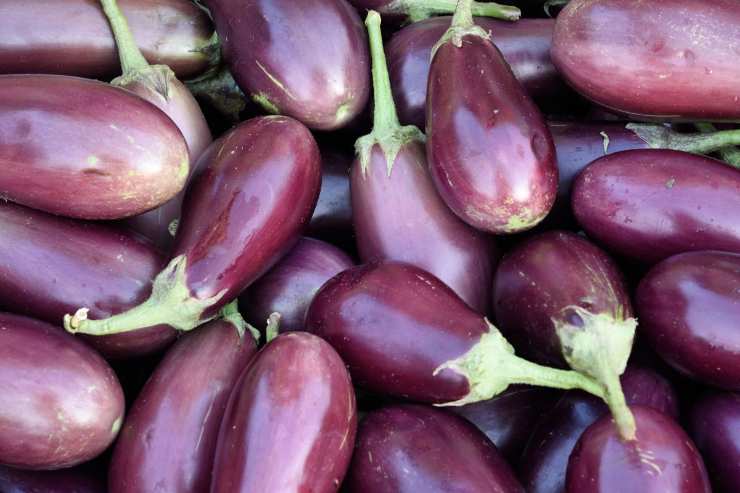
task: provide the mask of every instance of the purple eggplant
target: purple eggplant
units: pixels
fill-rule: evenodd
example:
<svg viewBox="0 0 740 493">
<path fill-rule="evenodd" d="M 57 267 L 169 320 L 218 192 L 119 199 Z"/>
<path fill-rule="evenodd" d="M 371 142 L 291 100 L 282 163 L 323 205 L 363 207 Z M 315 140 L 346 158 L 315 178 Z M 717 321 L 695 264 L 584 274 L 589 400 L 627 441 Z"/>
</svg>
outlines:
<svg viewBox="0 0 740 493">
<path fill-rule="evenodd" d="M 649 12 L 643 0 L 572 0 L 558 16 L 553 38 L 552 59 L 562 76 L 582 94 L 600 105 L 627 114 L 661 119 L 738 120 L 740 116 L 740 95 L 737 90 L 737 81 L 740 77 L 740 70 L 735 62 L 740 52 L 740 11 L 735 0 L 714 0 L 710 2 L 698 2 L 694 0 L 664 0 L 650 5 Z"/>
<path fill-rule="evenodd" d="M 321 176 L 319 151 L 310 131 L 300 123 L 288 117 L 270 116 L 252 119 L 239 125 L 212 144 L 213 148 L 207 151 L 212 157 L 190 186 L 186 195 L 171 262 L 155 279 L 151 297 L 135 308 L 106 319 L 90 320 L 84 307 L 65 317 L 65 327 L 68 331 L 99 335 L 126 332 L 164 323 L 178 330 L 191 330 L 214 316 L 219 310 L 271 267 L 293 246 L 310 217 L 319 193 Z"/>
<path fill-rule="evenodd" d="M 400 405 L 376 410 L 364 417 L 359 428 L 356 447 L 345 485 L 346 493 L 445 493 L 454 492 L 525 493 L 510 467 L 492 444 L 481 432 L 461 418 L 449 413 L 429 407 L 417 405 Z"/>
<path fill-rule="evenodd" d="M 640 332 L 663 359 L 678 371 L 705 384 L 715 385 L 729 390 L 740 391 L 740 313 L 737 308 L 740 301 L 740 254 L 714 251 L 682 253 L 665 260 L 652 268 L 639 284 L 636 295 L 636 304 L 640 321 Z"/>
<path fill-rule="evenodd" d="M 104 482 L 90 474 L 77 468 L 54 471 L 31 471 L 16 469 L 0 466 L 0 490 L 4 493 L 107 493 Z"/>
<path fill-rule="evenodd" d="M 740 225 L 733 211 L 740 208 L 740 172 L 716 160 L 683 152 L 651 149 L 619 152 L 596 160 L 579 175 L 573 185 L 572 204 L 574 215 L 587 234 L 613 252 L 647 263 L 654 263 L 674 254 L 690 251 L 714 249 L 740 252 Z"/>
<path fill-rule="evenodd" d="M 3 0 L 0 4 L 0 74 L 44 73 L 106 79 L 114 76 L 119 68 L 114 39 L 99 3 L 93 0 Z M 209 65 L 209 49 L 213 29 L 206 13 L 188 0 L 120 0 L 121 8 L 128 19 L 140 49 L 151 63 L 169 65 L 182 78 L 190 78 L 206 70 Z"/>
<path fill-rule="evenodd" d="M 268 112 L 292 116 L 313 129 L 332 130 L 346 125 L 364 109 L 369 93 L 369 64 L 366 40 L 358 13 L 344 0 L 208 0 L 222 44 L 223 55 L 240 87 Z"/>
<path fill-rule="evenodd" d="M 280 331 L 304 330 L 304 323 L 306 312 L 315 294 L 323 284 L 335 275 L 355 265 L 352 259 L 340 249 L 319 240 L 303 237 L 288 254 L 281 259 L 279 263 L 248 288 L 243 295 L 245 309 L 249 322 L 258 326 L 266 321 L 271 314 L 276 312 L 280 314 Z"/>
<path fill-rule="evenodd" d="M 715 491 L 729 493 L 735 490 L 740 483 L 740 395 L 736 393 L 715 393 L 704 396 L 692 406 L 690 413 L 690 432 L 706 463 Z"/>
<path fill-rule="evenodd" d="M 356 146 L 358 156 L 352 166 L 351 179 L 352 210 L 359 255 L 362 261 L 393 260 L 411 263 L 437 276 L 475 310 L 485 313 L 489 304 L 494 245 L 490 237 L 463 222 L 448 208 L 437 192 L 429 172 L 425 154 L 424 135 L 414 126 L 400 126 L 396 113 L 383 51 L 379 15 L 372 10 L 367 17 L 373 68 L 374 103 L 374 125 L 371 133 L 357 140 Z"/>
<path fill-rule="evenodd" d="M 474 24 L 470 11 L 470 0 L 461 0 L 450 27 L 435 46 L 429 74 L 426 108 L 427 154 L 431 173 L 440 196 L 459 217 L 476 228 L 493 233 L 516 233 L 532 228 L 546 216 L 555 201 L 558 180 L 554 144 L 544 119 L 485 30 Z"/>
<path fill-rule="evenodd" d="M 27 469 L 57 469 L 73 466 L 94 458 L 108 447 L 117 435 L 123 420 L 124 406 L 123 393 L 114 372 L 99 355 L 82 342 L 46 323 L 15 315 L 0 313 L 0 427 L 0 464 Z"/>
<path fill-rule="evenodd" d="M 706 470 L 701 457 L 688 436 L 671 417 L 648 407 L 634 406 L 632 410 L 637 424 L 637 433 L 634 440 L 625 441 L 620 436 L 618 430 L 609 416 L 602 417 L 587 429 L 579 439 L 569 459 L 566 481 L 566 493 L 657 492 L 686 493 L 712 493 Z"/>
<path fill-rule="evenodd" d="M 66 314 L 80 306 L 88 306 L 91 317 L 106 317 L 125 311 L 146 299 L 151 290 L 151 281 L 163 266 L 164 259 L 149 242 L 130 232 L 109 226 L 57 217 L 12 203 L 0 201 L 0 269 L 0 308 L 27 315 L 58 325 Z M 138 356 L 160 350 L 175 339 L 175 331 L 161 324 L 137 332 L 87 339 L 91 344 L 108 358 L 120 358 Z"/>
<path fill-rule="evenodd" d="M 127 418 L 115 447 L 108 478 L 110 493 L 132 493 L 162 491 L 185 493 L 197 493 L 207 491 L 211 481 L 211 472 L 219 429 L 229 396 L 238 378 L 256 351 L 254 340 L 245 332 L 245 323 L 237 313 L 232 312 L 232 319 L 216 320 L 180 339 L 165 356 L 139 395 Z"/>
<path fill-rule="evenodd" d="M 352 454 L 357 424 L 355 398 L 350 379 L 342 361 L 333 349 L 321 339 L 304 332 L 293 332 L 280 335 L 265 347 L 243 373 L 231 395 L 221 427 L 216 453 L 211 493 L 297 493 L 302 492 L 325 493 L 336 492 L 346 472 Z"/>
<path fill-rule="evenodd" d="M 407 20 L 413 23 L 419 22 L 436 15 L 454 13 L 458 0 L 349 0 L 350 4 L 361 10 L 375 10 L 386 19 L 402 22 Z M 471 7 L 473 15 L 497 18 L 509 21 L 517 21 L 521 16 L 521 12 L 516 6 L 504 5 L 487 1 L 481 2 L 473 1 Z M 444 33 L 440 31 L 438 38 Z"/>
<path fill-rule="evenodd" d="M 353 230 L 349 173 L 353 158 L 351 153 L 333 147 L 321 146 L 322 166 L 322 180 L 320 194 L 309 225 L 308 233 L 323 238 L 329 238 L 351 236 Z"/>
<path fill-rule="evenodd" d="M 72 77 L 49 75 L 0 75 L 0 194 L 6 199 L 58 215 L 87 219 L 118 219 L 147 211 L 167 201 L 183 188 L 189 169 L 188 148 L 177 126 L 159 109 L 129 92 L 100 82 Z"/>
</svg>

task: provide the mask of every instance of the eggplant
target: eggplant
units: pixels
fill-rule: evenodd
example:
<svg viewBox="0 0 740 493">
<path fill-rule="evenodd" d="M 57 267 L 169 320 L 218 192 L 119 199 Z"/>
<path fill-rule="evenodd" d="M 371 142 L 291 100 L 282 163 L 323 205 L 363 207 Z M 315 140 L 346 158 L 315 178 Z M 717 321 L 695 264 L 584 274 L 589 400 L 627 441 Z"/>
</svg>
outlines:
<svg viewBox="0 0 740 493">
<path fill-rule="evenodd" d="M 341 359 L 331 347 L 319 338 L 304 332 L 291 332 L 280 335 L 264 347 L 243 373 L 231 395 L 218 438 L 211 493 L 296 493 L 300 492 L 325 493 L 337 491 L 348 467 L 354 445 L 357 423 L 355 397 L 350 379 Z"/>
<path fill-rule="evenodd" d="M 637 434 L 634 440 L 625 441 L 620 437 L 617 429 L 609 416 L 602 417 L 588 428 L 579 439 L 569 459 L 566 481 L 566 493 L 653 492 L 691 493 L 712 493 L 704 464 L 695 446 L 680 426 L 670 417 L 656 410 L 641 406 L 634 406 L 632 410 L 637 424 Z"/>
<path fill-rule="evenodd" d="M 462 0 L 450 26 L 435 47 L 430 68 L 426 106 L 427 156 L 431 173 L 438 192 L 448 206 L 464 221 L 481 230 L 499 234 L 516 233 L 530 229 L 544 219 L 554 203 L 558 182 L 554 143 L 542 115 L 515 77 L 501 53 L 491 41 L 490 35 L 474 23 L 470 11 L 470 0 Z"/>
<path fill-rule="evenodd" d="M 389 19 L 402 22 L 407 20 L 413 23 L 417 23 L 435 15 L 453 13 L 457 4 L 457 0 L 348 0 L 352 5 L 361 10 L 375 10 L 387 20 Z M 490 2 L 483 2 L 473 1 L 471 7 L 473 15 L 497 18 L 516 22 L 521 16 L 521 12 L 517 7 Z"/>
<path fill-rule="evenodd" d="M 417 405 L 399 405 L 379 409 L 365 416 L 359 427 L 356 448 L 345 485 L 346 493 L 448 493 L 454 491 L 504 493 L 525 493 L 510 467 L 492 444 L 481 432 L 461 418 L 449 413 L 429 407 Z"/>
<path fill-rule="evenodd" d="M 88 306 L 91 317 L 106 317 L 125 311 L 146 299 L 151 290 L 151 281 L 164 264 L 164 258 L 148 241 L 133 233 L 107 225 L 72 220 L 51 215 L 8 202 L 0 201 L 0 274 L 0 308 L 40 319 L 58 326 L 65 314 L 81 306 Z M 175 330 L 158 324 L 137 332 L 85 339 L 107 358 L 120 359 L 152 353 L 164 348 L 175 339 Z"/>
<path fill-rule="evenodd" d="M 553 37 L 552 59 L 562 76 L 580 93 L 595 102 L 610 109 L 642 118 L 656 118 L 662 120 L 740 120 L 740 98 L 736 88 L 740 72 L 735 62 L 740 41 L 740 13 L 734 0 L 715 0 L 711 2 L 698 2 L 694 0 L 667 0 L 651 5 L 648 16 L 642 0 L 572 0 L 558 16 Z"/>
<path fill-rule="evenodd" d="M 0 490 L 4 493 L 107 493 L 104 482 L 90 474 L 77 468 L 54 471 L 28 471 L 0 466 Z"/>
<path fill-rule="evenodd" d="M 117 435 L 122 423 L 124 411 L 123 392 L 113 371 L 99 355 L 82 342 L 46 323 L 22 316 L 0 313 L 0 442 L 0 464 L 21 468 L 39 470 L 71 467 L 96 457 L 108 447 Z"/>
<path fill-rule="evenodd" d="M 291 251 L 276 265 L 247 289 L 243 295 L 248 320 L 253 324 L 258 326 L 268 319 L 272 313 L 280 313 L 280 331 L 299 331 L 304 330 L 305 315 L 315 294 L 324 283 L 340 272 L 355 265 L 352 259 L 341 250 L 327 243 L 303 236 Z"/>
<path fill-rule="evenodd" d="M 353 231 L 349 172 L 353 159 L 352 154 L 336 147 L 320 146 L 322 161 L 322 179 L 320 195 L 309 224 L 308 233 L 325 240 L 341 238 L 351 236 Z"/>
<path fill-rule="evenodd" d="M 690 251 L 714 249 L 740 252 L 740 228 L 733 211 L 740 206 L 740 172 L 716 160 L 679 151 L 650 149 L 625 151 L 600 158 L 592 163 L 578 176 L 573 185 L 572 204 L 574 215 L 587 234 L 613 252 L 648 264 L 657 262 L 672 255 Z"/>
<path fill-rule="evenodd" d="M 270 113 L 280 113 L 296 118 L 311 128 L 321 130 L 333 130 L 344 126 L 354 119 L 365 107 L 369 93 L 369 64 L 366 40 L 358 13 L 344 0 L 207 0 L 222 44 L 223 55 L 236 81 L 246 94 Z"/>
<path fill-rule="evenodd" d="M 648 341 L 654 350 L 674 369 L 700 382 L 740 392 L 740 314 L 737 309 L 740 298 L 740 254 L 714 251 L 686 253 L 670 257 L 652 268 L 640 282 L 636 294 L 636 305 L 641 323 L 640 332 Z"/>
<path fill-rule="evenodd" d="M 0 193 L 5 199 L 58 215 L 87 219 L 118 219 L 147 211 L 167 201 L 183 188 L 189 169 L 188 151 L 182 135 L 174 123 L 160 110 L 130 92 L 95 81 L 56 75 L 0 75 L 0 169 Z"/>
<path fill-rule="evenodd" d="M 446 205 L 437 192 L 429 172 L 425 154 L 423 134 L 414 126 L 401 126 L 397 117 L 386 66 L 380 30 L 380 16 L 372 10 L 366 20 L 369 34 L 373 69 L 374 103 L 374 122 L 372 132 L 356 141 L 357 158 L 353 164 L 350 177 L 353 220 L 360 259 L 364 262 L 379 260 L 395 260 L 411 263 L 437 276 L 475 310 L 485 313 L 489 304 L 490 288 L 495 248 L 491 238 L 463 222 Z"/>
<path fill-rule="evenodd" d="M 740 396 L 736 393 L 712 393 L 704 396 L 694 403 L 690 411 L 689 421 L 691 434 L 706 463 L 711 480 L 717 492 L 732 492 L 740 483 Z"/>
<path fill-rule="evenodd" d="M 212 321 L 198 330 L 183 337 L 169 350 L 137 398 L 122 429 L 113 454 L 108 477 L 109 491 L 113 493 L 168 491 L 182 493 L 196 493 L 207 491 L 210 484 L 217 437 L 229 396 L 238 378 L 256 352 L 255 342 L 249 334 L 245 334 L 245 324 L 233 305 L 230 319 Z"/>
<path fill-rule="evenodd" d="M 0 4 L 0 74 L 23 74 L 36 73 L 66 75 L 102 79 L 113 77 L 119 68 L 113 36 L 99 3 L 93 0 L 4 0 Z M 205 71 L 209 65 L 209 50 L 213 28 L 206 13 L 188 0 L 120 0 L 122 10 L 128 19 L 141 51 L 151 63 L 169 65 L 180 78 L 189 78 Z"/>
<path fill-rule="evenodd" d="M 207 152 L 212 156 L 188 189 L 170 263 L 155 277 L 151 297 L 138 306 L 106 319 L 88 320 L 87 307 L 80 308 L 72 315 L 65 315 L 64 326 L 70 332 L 103 335 L 133 331 L 152 325 L 165 324 L 179 330 L 190 330 L 210 319 L 224 306 L 271 267 L 293 246 L 310 217 L 319 193 L 321 176 L 319 151 L 310 131 L 297 121 L 282 115 L 255 118 L 241 124 L 214 142 Z"/>
</svg>

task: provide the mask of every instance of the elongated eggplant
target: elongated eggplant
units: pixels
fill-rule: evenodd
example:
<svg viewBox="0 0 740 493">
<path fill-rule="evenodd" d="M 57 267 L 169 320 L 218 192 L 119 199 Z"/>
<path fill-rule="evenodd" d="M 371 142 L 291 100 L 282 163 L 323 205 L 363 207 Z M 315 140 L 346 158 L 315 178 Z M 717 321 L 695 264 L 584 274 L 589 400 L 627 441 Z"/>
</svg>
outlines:
<svg viewBox="0 0 740 493">
<path fill-rule="evenodd" d="M 607 108 L 642 117 L 655 117 L 661 119 L 740 120 L 740 98 L 736 82 L 740 76 L 740 70 L 734 60 L 738 57 L 740 38 L 740 13 L 734 0 L 717 0 L 710 2 L 698 2 L 691 0 L 665 0 L 651 5 L 650 15 L 646 15 L 645 4 L 640 0 L 572 0 L 558 16 L 553 39 L 552 58 L 560 73 L 583 95 Z"/>
<path fill-rule="evenodd" d="M 92 475 L 77 468 L 54 471 L 29 471 L 0 466 L 0 490 L 4 493 L 106 493 L 105 483 Z"/>
<path fill-rule="evenodd" d="M 566 483 L 566 493 L 601 493 L 635 491 L 656 491 L 678 493 L 712 493 L 704 464 L 701 457 L 688 436 L 672 418 L 651 408 L 635 406 L 631 409 L 637 423 L 637 434 L 634 440 L 626 441 L 621 438 L 610 417 L 604 416 L 588 428 L 578 441 L 569 459 Z"/>
<path fill-rule="evenodd" d="M 110 493 L 168 491 L 184 493 L 197 493 L 209 490 L 217 437 L 229 396 L 238 378 L 257 350 L 254 341 L 245 330 L 245 325 L 238 313 L 232 312 L 232 319 L 216 320 L 180 339 L 165 356 L 139 395 L 127 418 L 115 447 L 108 478 Z"/>
<path fill-rule="evenodd" d="M 356 147 L 358 156 L 352 166 L 351 179 L 352 208 L 358 252 L 362 261 L 393 260 L 411 263 L 437 276 L 475 310 L 485 313 L 489 304 L 494 246 L 492 239 L 462 221 L 446 205 L 437 192 L 429 172 L 425 154 L 423 134 L 414 126 L 401 126 L 397 118 L 385 61 L 380 30 L 380 16 L 372 10 L 367 18 L 372 58 L 374 95 L 374 125 L 371 133 L 357 140 Z"/>
<path fill-rule="evenodd" d="M 119 68 L 114 39 L 99 3 L 94 0 L 35 0 L 31 2 L 20 0 L 4 0 L 0 5 L 0 73 L 7 74 L 45 73 L 104 79 L 113 77 Z M 191 2 L 184 0 L 120 0 L 122 9 L 129 20 L 140 49 L 151 63 L 168 65 L 182 78 L 192 77 L 206 70 L 209 64 L 208 48 L 213 29 L 207 15 Z"/>
<path fill-rule="evenodd" d="M 516 233 L 532 228 L 544 218 L 554 203 L 558 181 L 554 144 L 543 117 L 514 75 L 498 49 L 490 40 L 490 35 L 474 23 L 470 11 L 470 0 L 462 0 L 449 28 L 435 47 L 430 68 L 426 107 L 427 155 L 432 176 L 438 191 L 445 202 L 460 218 L 476 228 L 494 233 Z"/>
<path fill-rule="evenodd" d="M 223 55 L 240 87 L 269 113 L 279 113 L 294 117 L 313 129 L 332 130 L 346 125 L 364 109 L 369 95 L 369 62 L 366 40 L 361 22 L 356 11 L 344 0 L 208 0 L 222 44 Z"/>
<path fill-rule="evenodd" d="M 308 228 L 308 233 L 325 240 L 351 236 L 353 230 L 349 173 L 353 158 L 352 153 L 326 145 L 320 146 L 322 161 L 322 176 L 321 191 Z"/>
<path fill-rule="evenodd" d="M 124 408 L 123 393 L 114 373 L 102 358 L 82 342 L 46 323 L 15 315 L 0 313 L 0 427 L 0 464 L 27 469 L 56 469 L 74 466 L 95 457 L 108 447 L 117 435 L 123 419 Z"/>
<path fill-rule="evenodd" d="M 57 217 L 12 203 L 0 201 L 0 269 L 0 305 L 3 309 L 30 316 L 58 325 L 66 314 L 80 306 L 86 306 L 94 317 L 107 317 L 124 311 L 145 300 L 151 290 L 151 281 L 163 266 L 164 259 L 149 242 L 138 236 L 119 228 Z M 138 332 L 86 339 L 107 358 L 120 358 L 138 356 L 161 349 L 174 340 L 175 330 L 161 325 L 147 328 Z"/>
<path fill-rule="evenodd" d="M 600 158 L 587 167 L 577 178 L 573 186 L 572 203 L 574 215 L 587 234 L 610 250 L 645 263 L 654 263 L 674 254 L 690 251 L 714 249 L 740 252 L 740 226 L 733 211 L 740 207 L 740 172 L 714 159 L 671 150 L 634 150 L 621 152 Z"/>
<path fill-rule="evenodd" d="M 360 9 L 377 11 L 384 19 L 402 22 L 407 20 L 414 23 L 424 20 L 436 15 L 453 13 L 457 4 L 457 0 L 348 0 L 351 4 Z M 504 5 L 493 2 L 483 2 L 473 1 L 471 8 L 473 15 L 497 18 L 512 21 L 518 20 L 521 16 L 521 12 L 516 6 Z M 439 33 L 438 38 L 444 33 Z"/>
<path fill-rule="evenodd" d="M 636 296 L 636 303 L 641 324 L 640 333 L 649 341 L 656 352 L 675 369 L 701 382 L 736 391 L 740 390 L 740 314 L 737 309 L 740 298 L 740 254 L 713 251 L 703 252 L 692 252 L 671 257 L 652 268 L 639 284 Z"/>
<path fill-rule="evenodd" d="M 58 215 L 87 219 L 118 219 L 147 211 L 167 201 L 183 188 L 189 169 L 187 145 L 175 124 L 159 109 L 129 92 L 100 82 L 71 77 L 50 75 L 0 75 L 0 169 L 0 194 L 6 199 Z"/>
<path fill-rule="evenodd" d="M 350 379 L 342 361 L 333 349 L 321 339 L 304 332 L 293 332 L 280 335 L 266 346 L 244 372 L 231 395 L 219 435 L 211 488 L 211 493 L 295 493 L 307 491 L 325 493 L 336 492 L 348 467 L 354 445 L 357 423 L 355 398 Z"/>
<path fill-rule="evenodd" d="M 89 320 L 85 307 L 64 318 L 67 331 L 99 335 L 126 332 L 157 324 L 167 324 L 179 330 L 190 330 L 206 321 L 273 265 L 293 246 L 310 217 L 319 193 L 321 176 L 319 151 L 310 131 L 300 123 L 288 117 L 271 116 L 252 119 L 238 126 L 213 143 L 212 157 L 187 190 L 171 262 L 154 280 L 152 295 L 143 304 L 107 319 Z"/>
<path fill-rule="evenodd" d="M 740 395 L 736 393 L 715 393 L 704 396 L 692 406 L 690 413 L 690 432 L 706 463 L 713 484 L 717 492 L 732 492 L 740 483 Z"/>
<path fill-rule="evenodd" d="M 356 448 L 345 485 L 347 493 L 417 493 L 447 493 L 454 491 L 504 493 L 525 493 L 510 467 L 496 449 L 479 430 L 461 418 L 449 413 L 429 407 L 416 405 L 401 405 L 376 410 L 364 417 L 359 428 Z"/>
</svg>

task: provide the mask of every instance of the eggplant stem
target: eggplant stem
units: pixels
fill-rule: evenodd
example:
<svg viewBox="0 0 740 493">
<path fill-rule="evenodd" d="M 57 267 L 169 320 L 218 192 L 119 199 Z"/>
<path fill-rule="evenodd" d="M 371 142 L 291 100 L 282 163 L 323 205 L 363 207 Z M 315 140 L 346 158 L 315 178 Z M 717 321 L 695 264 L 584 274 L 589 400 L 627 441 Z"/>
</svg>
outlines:
<svg viewBox="0 0 740 493">
<path fill-rule="evenodd" d="M 100 0 L 101 5 L 111 27 L 116 43 L 122 69 L 124 75 L 129 74 L 148 67 L 149 65 L 139 49 L 132 34 L 125 16 L 120 9 L 116 0 Z"/>
<path fill-rule="evenodd" d="M 740 167 L 740 152 L 731 147 L 735 145 L 740 145 L 740 129 L 717 131 L 712 126 L 703 128 L 712 128 L 709 133 L 680 133 L 662 125 L 631 123 L 626 125 L 627 129 L 632 131 L 652 148 L 659 149 L 668 149 L 698 154 L 705 154 L 717 151 L 724 152 L 730 151 L 730 157 L 728 164 L 734 167 Z"/>
<path fill-rule="evenodd" d="M 736 168 L 740 169 L 740 149 L 734 146 L 720 148 L 718 151 L 723 161 Z M 710 123 L 695 123 L 695 125 L 700 132 L 709 134 L 717 131 L 715 126 Z"/>
<path fill-rule="evenodd" d="M 269 316 L 267 320 L 266 331 L 266 342 L 268 343 L 277 337 L 279 333 L 279 329 L 281 317 L 280 313 L 276 312 L 272 312 Z"/>
<path fill-rule="evenodd" d="M 473 19 L 472 10 L 472 0 L 459 0 L 450 26 L 433 47 L 431 53 L 430 60 L 433 60 L 439 48 L 444 44 L 448 42 L 452 43 L 455 47 L 462 48 L 462 41 L 463 37 L 469 35 L 478 36 L 484 39 L 490 40 L 491 36 L 490 32 L 475 24 Z"/>
<path fill-rule="evenodd" d="M 248 329 L 255 342 L 259 342 L 260 334 L 258 330 L 246 322 L 241 315 L 238 309 L 238 298 L 221 308 L 220 314 L 223 319 L 233 325 L 236 329 L 240 339 L 243 339 L 247 329 Z"/>
<path fill-rule="evenodd" d="M 455 12 L 457 4 L 457 0 L 395 0 L 386 7 L 383 11 L 385 13 L 402 15 L 407 16 L 410 22 L 418 22 L 433 16 L 448 14 Z M 517 6 L 504 5 L 492 2 L 483 2 L 473 1 L 471 5 L 471 12 L 473 16 L 488 17 L 511 21 L 517 21 L 521 16 L 521 11 Z"/>
</svg>

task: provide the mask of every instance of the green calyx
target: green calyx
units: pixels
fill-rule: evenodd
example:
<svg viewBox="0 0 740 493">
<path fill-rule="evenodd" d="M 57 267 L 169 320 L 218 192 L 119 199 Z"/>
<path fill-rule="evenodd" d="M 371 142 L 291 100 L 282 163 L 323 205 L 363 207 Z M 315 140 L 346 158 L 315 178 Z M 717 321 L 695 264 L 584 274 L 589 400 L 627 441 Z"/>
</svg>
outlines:
<svg viewBox="0 0 740 493">
<path fill-rule="evenodd" d="M 432 49 L 431 58 L 432 60 L 440 47 L 446 43 L 451 43 L 458 48 L 462 48 L 462 41 L 465 36 L 478 36 L 487 40 L 491 40 L 491 34 L 479 26 L 474 23 L 472 10 L 473 4 L 473 0 L 459 0 L 450 27 L 437 42 Z"/>
<path fill-rule="evenodd" d="M 236 122 L 240 121 L 240 116 L 247 106 L 247 101 L 246 97 L 237 84 L 229 70 L 225 67 L 218 67 L 217 69 L 211 70 L 199 77 L 185 82 L 186 85 L 195 98 L 206 101 L 212 106 L 221 114 L 227 117 L 232 122 Z"/>
<path fill-rule="evenodd" d="M 417 22 L 436 15 L 443 15 L 452 13 L 456 10 L 457 0 L 395 0 L 383 9 L 384 13 L 392 14 L 405 15 L 412 22 Z M 504 5 L 492 2 L 483 2 L 473 1 L 471 5 L 471 11 L 473 16 L 489 17 L 512 21 L 516 21 L 521 17 L 521 13 L 520 9 L 514 6 Z"/>
<path fill-rule="evenodd" d="M 740 169 L 740 148 L 733 146 L 720 148 L 718 151 L 723 161 L 736 168 Z M 700 132 L 705 133 L 713 133 L 717 131 L 715 127 L 710 123 L 695 123 L 695 125 Z"/>
<path fill-rule="evenodd" d="M 236 299 L 223 307 L 219 315 L 226 321 L 232 324 L 236 329 L 240 338 L 242 340 L 248 328 L 255 342 L 259 342 L 260 334 L 258 330 L 247 323 L 241 315 L 238 309 L 238 299 Z"/>
</svg>

